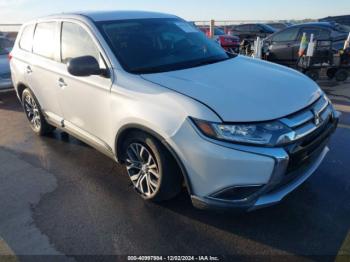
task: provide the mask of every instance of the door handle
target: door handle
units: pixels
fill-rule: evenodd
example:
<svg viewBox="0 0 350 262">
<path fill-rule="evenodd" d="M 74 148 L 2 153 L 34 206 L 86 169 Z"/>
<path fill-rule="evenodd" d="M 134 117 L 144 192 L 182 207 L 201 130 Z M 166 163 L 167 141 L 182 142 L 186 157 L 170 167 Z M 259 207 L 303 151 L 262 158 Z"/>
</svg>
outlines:
<svg viewBox="0 0 350 262">
<path fill-rule="evenodd" d="M 26 72 L 27 74 L 31 74 L 33 72 L 30 66 L 28 65 L 26 68 Z"/>
<path fill-rule="evenodd" d="M 63 78 L 59 78 L 58 83 L 59 87 L 61 87 L 62 88 L 67 86 L 67 85 L 64 80 Z"/>
</svg>

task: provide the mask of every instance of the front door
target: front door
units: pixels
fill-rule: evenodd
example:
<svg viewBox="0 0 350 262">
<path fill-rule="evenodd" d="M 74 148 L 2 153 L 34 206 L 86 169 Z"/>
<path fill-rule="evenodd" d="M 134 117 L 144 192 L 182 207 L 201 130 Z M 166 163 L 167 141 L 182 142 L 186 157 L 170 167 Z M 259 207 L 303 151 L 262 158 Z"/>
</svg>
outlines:
<svg viewBox="0 0 350 262">
<path fill-rule="evenodd" d="M 64 120 L 64 124 L 66 128 L 75 131 L 89 139 L 103 144 L 110 135 L 111 130 L 107 127 L 109 119 L 108 114 L 110 106 L 109 98 L 112 81 L 110 77 L 100 76 L 95 75 L 86 77 L 79 77 L 69 74 L 67 70 L 67 62 L 72 58 L 84 56 L 93 56 L 100 64 L 100 68 L 107 68 L 105 60 L 102 56 L 101 51 L 92 35 L 84 25 L 69 21 L 62 22 L 61 39 L 61 57 L 60 74 L 56 77 L 60 90 L 59 100 L 62 108 Z"/>
<path fill-rule="evenodd" d="M 291 65 L 296 63 L 293 53 L 293 49 L 297 44 L 298 46 L 297 40 L 299 29 L 297 28 L 288 28 L 276 34 L 271 38 L 271 42 L 269 48 L 269 55 L 268 60 L 278 63 L 286 65 Z"/>
</svg>

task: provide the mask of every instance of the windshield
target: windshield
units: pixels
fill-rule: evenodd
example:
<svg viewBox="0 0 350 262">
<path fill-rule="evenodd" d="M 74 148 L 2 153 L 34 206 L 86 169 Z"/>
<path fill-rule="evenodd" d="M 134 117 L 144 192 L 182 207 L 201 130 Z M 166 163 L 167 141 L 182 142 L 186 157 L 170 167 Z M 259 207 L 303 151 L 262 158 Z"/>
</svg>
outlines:
<svg viewBox="0 0 350 262">
<path fill-rule="evenodd" d="M 224 35 L 225 35 L 225 32 L 223 30 L 216 28 L 215 29 L 215 35 L 219 36 Z"/>
<path fill-rule="evenodd" d="M 153 73 L 177 70 L 218 62 L 231 58 L 232 56 L 228 54 L 216 43 L 208 38 L 198 29 L 192 25 L 182 20 L 174 18 L 160 19 L 140 19 L 107 21 L 99 22 L 97 25 L 117 58 L 125 70 L 131 73 L 140 74 Z"/>
<path fill-rule="evenodd" d="M 267 32 L 272 33 L 276 32 L 276 29 L 270 26 L 265 24 L 261 24 L 262 28 L 263 26 Z"/>
</svg>

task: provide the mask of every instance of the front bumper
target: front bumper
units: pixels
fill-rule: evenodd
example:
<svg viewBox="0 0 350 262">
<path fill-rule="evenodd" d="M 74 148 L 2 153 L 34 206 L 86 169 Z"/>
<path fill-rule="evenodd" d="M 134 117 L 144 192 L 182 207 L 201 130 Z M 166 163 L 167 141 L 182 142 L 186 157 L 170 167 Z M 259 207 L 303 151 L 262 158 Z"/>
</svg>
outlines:
<svg viewBox="0 0 350 262">
<path fill-rule="evenodd" d="M 203 209 L 241 209 L 249 211 L 279 203 L 287 195 L 294 190 L 313 174 L 319 166 L 329 150 L 327 144 L 338 123 L 339 117 L 334 111 L 332 118 L 319 129 L 294 143 L 281 148 L 271 148 L 240 145 L 217 141 L 204 136 L 199 132 L 191 121 L 187 121 L 172 138 L 172 146 L 181 160 L 187 172 L 192 202 L 195 207 Z M 244 197 L 237 199 L 222 197 L 219 192 L 225 192 L 235 188 L 245 188 L 256 186 L 257 190 Z M 188 144 L 188 140 L 195 144 L 191 148 Z"/>
<path fill-rule="evenodd" d="M 252 211 L 258 209 L 276 204 L 283 200 L 286 196 L 297 188 L 311 176 L 316 170 L 322 162 L 329 150 L 327 146 L 326 146 L 321 153 L 310 166 L 305 167 L 297 172 L 296 174 L 289 174 L 291 175 L 295 175 L 296 178 L 289 183 L 276 189 L 271 191 L 265 190 L 265 194 L 261 192 L 261 195 L 249 201 L 249 200 L 239 203 L 227 201 L 220 200 L 209 197 L 202 198 L 192 195 L 191 199 L 194 206 L 201 209 L 227 209 L 238 208 L 243 209 L 248 211 Z"/>
</svg>

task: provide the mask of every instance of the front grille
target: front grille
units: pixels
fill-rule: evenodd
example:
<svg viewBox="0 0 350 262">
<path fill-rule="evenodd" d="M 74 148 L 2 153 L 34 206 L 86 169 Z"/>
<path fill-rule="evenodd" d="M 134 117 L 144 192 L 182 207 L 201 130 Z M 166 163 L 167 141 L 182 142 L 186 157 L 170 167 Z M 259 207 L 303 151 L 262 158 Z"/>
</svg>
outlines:
<svg viewBox="0 0 350 262">
<path fill-rule="evenodd" d="M 331 105 L 325 97 L 322 97 L 308 108 L 283 120 L 283 122 L 291 127 L 296 132 L 298 139 L 293 143 L 285 147 L 285 148 L 289 155 L 289 163 L 287 171 L 287 176 L 297 169 L 309 164 L 312 159 L 320 154 L 326 145 L 332 132 L 334 131 L 337 125 L 337 121 L 333 116 L 333 110 Z"/>
</svg>

